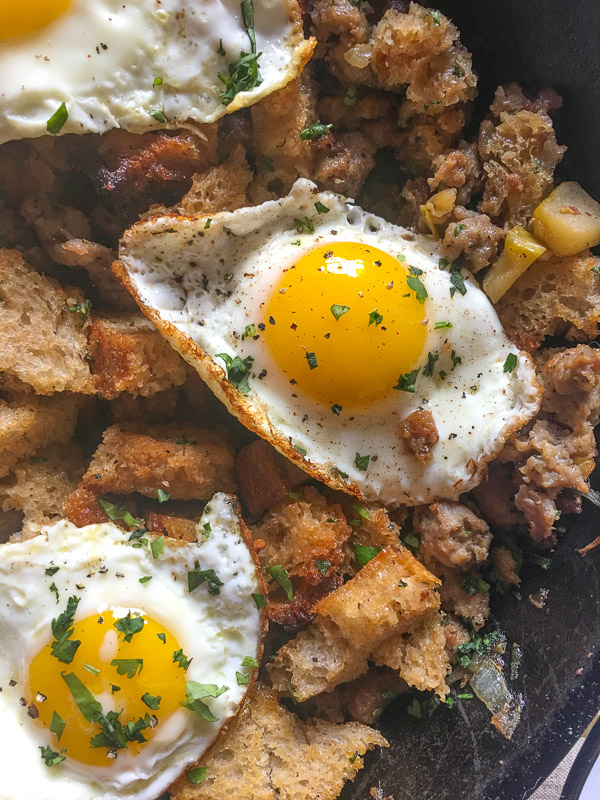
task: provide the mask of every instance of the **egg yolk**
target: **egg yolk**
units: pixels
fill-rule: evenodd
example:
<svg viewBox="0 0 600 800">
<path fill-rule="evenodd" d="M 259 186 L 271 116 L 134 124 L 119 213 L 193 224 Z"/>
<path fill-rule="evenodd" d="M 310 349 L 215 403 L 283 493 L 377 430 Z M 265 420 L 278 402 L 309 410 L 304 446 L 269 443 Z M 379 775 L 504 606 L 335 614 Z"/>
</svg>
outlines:
<svg viewBox="0 0 600 800">
<path fill-rule="evenodd" d="M 70 663 L 64 663 L 51 653 L 52 642 L 40 650 L 30 664 L 27 681 L 27 692 L 39 714 L 35 722 L 48 730 L 56 713 L 65 724 L 59 739 L 53 731 L 51 745 L 56 751 L 66 748 L 65 757 L 93 766 L 112 766 L 120 750 L 111 747 L 102 736 L 102 746 L 92 746 L 92 738 L 103 732 L 102 722 L 88 720 L 70 687 L 78 685 L 77 678 L 101 705 L 105 721 L 110 719 L 106 716 L 110 711 L 119 713 L 117 726 L 126 731 L 128 722 L 134 724 L 143 719 L 140 741 L 127 741 L 126 748 L 135 756 L 165 719 L 180 707 L 186 693 L 185 671 L 173 655 L 180 647 L 176 639 L 165 627 L 139 611 L 131 609 L 131 619 L 143 619 L 143 629 L 129 636 L 113 627 L 118 618 L 110 610 L 77 622 L 70 640 L 81 642 Z"/>
<path fill-rule="evenodd" d="M 0 0 L 0 39 L 25 35 L 45 27 L 68 8 L 71 0 Z"/>
<path fill-rule="evenodd" d="M 330 242 L 307 251 L 285 270 L 267 305 L 267 319 L 264 333 L 269 348 L 276 362 L 297 389 L 335 408 L 362 405 L 390 393 L 400 375 L 409 372 L 417 366 L 423 350 L 426 334 L 424 307 L 407 283 L 409 266 L 383 251 L 366 244 L 353 242 Z"/>
</svg>

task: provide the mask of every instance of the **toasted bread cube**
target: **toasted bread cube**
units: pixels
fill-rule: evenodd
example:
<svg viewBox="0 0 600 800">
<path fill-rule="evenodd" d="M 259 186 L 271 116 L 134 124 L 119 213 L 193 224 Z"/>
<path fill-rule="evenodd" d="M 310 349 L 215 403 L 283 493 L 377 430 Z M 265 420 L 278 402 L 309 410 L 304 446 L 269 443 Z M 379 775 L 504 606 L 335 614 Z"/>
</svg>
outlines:
<svg viewBox="0 0 600 800">
<path fill-rule="evenodd" d="M 346 780 L 352 780 L 363 765 L 362 755 L 375 746 L 389 746 L 381 733 L 359 723 L 336 724 L 318 719 L 304 721 L 278 704 L 276 693 L 259 687 L 251 696 L 246 707 L 198 764 L 207 767 L 206 779 L 195 786 L 184 776 L 169 789 L 171 800 L 221 800 L 232 795 L 238 800 L 336 800 Z"/>
</svg>

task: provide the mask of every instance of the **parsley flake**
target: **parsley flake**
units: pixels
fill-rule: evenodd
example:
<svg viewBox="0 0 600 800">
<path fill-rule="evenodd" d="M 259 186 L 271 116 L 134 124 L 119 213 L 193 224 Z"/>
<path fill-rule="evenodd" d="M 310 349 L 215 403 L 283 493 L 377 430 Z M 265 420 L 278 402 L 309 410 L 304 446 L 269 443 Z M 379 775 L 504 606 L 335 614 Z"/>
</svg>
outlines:
<svg viewBox="0 0 600 800">
<path fill-rule="evenodd" d="M 261 158 L 261 165 L 264 170 L 270 172 L 275 172 L 275 167 L 273 161 L 271 157 L 267 155 L 263 155 Z"/>
<path fill-rule="evenodd" d="M 426 377 L 432 377 L 434 373 L 435 369 L 435 365 L 439 358 L 439 354 L 430 352 L 428 354 L 428 361 L 427 365 L 423 369 L 423 375 Z"/>
<path fill-rule="evenodd" d="M 410 372 L 399 376 L 397 385 L 393 387 L 396 390 L 404 391 L 410 393 L 416 393 L 416 381 L 420 371 L 420 367 Z"/>
<path fill-rule="evenodd" d="M 198 562 L 196 560 L 194 570 L 188 572 L 188 592 L 190 593 L 203 583 L 207 582 L 208 592 L 211 595 L 220 595 L 220 587 L 224 585 L 213 569 L 201 570 Z"/>
<path fill-rule="evenodd" d="M 284 591 L 287 598 L 290 602 L 294 600 L 294 594 L 293 587 L 288 575 L 288 571 L 279 565 L 274 565 L 266 569 L 267 574 L 271 575 L 274 579 Z"/>
<path fill-rule="evenodd" d="M 148 583 L 151 579 L 152 581 L 152 576 L 144 576 L 140 578 L 139 579 L 139 583 L 143 585 L 144 584 Z"/>
<path fill-rule="evenodd" d="M 372 547 L 355 544 L 355 558 L 361 569 L 381 552 L 382 548 L 375 546 Z"/>
<path fill-rule="evenodd" d="M 318 201 L 314 204 L 316 211 L 320 214 L 324 214 L 329 213 L 330 209 L 319 201 Z"/>
<path fill-rule="evenodd" d="M 333 304 L 330 309 L 336 321 L 340 319 L 339 318 L 350 310 L 349 306 L 338 304 Z"/>
<path fill-rule="evenodd" d="M 173 652 L 172 663 L 178 663 L 179 667 L 186 671 L 189 667 L 193 659 L 186 657 L 181 648 Z"/>
<path fill-rule="evenodd" d="M 153 696 L 148 693 L 144 693 L 141 698 L 142 702 L 152 710 L 156 710 L 159 708 L 162 697 L 160 696 Z"/>
<path fill-rule="evenodd" d="M 306 352 L 305 357 L 308 363 L 310 370 L 317 368 L 319 366 L 317 358 L 314 352 Z"/>
<path fill-rule="evenodd" d="M 307 217 L 302 220 L 298 218 L 294 218 L 294 224 L 296 225 L 296 229 L 298 233 L 307 233 L 311 234 L 314 233 L 314 225 L 312 221 Z"/>
<path fill-rule="evenodd" d="M 201 684 L 194 681 L 186 681 L 186 700 L 180 704 L 186 708 L 197 713 L 205 720 L 211 722 L 217 721 L 217 717 L 213 715 L 209 707 L 204 701 L 208 697 L 216 698 L 228 690 L 227 686 L 218 687 L 214 684 Z"/>
<path fill-rule="evenodd" d="M 111 666 L 116 666 L 118 675 L 126 675 L 130 680 L 137 674 L 141 673 L 143 666 L 143 659 L 113 659 L 111 662 Z"/>
<path fill-rule="evenodd" d="M 191 783 L 196 785 L 202 783 L 206 779 L 208 772 L 208 767 L 198 767 L 190 770 L 186 773 L 188 779 Z"/>
<path fill-rule="evenodd" d="M 163 534 L 153 540 L 151 543 L 151 552 L 155 560 L 164 552 L 164 546 L 165 538 Z"/>
<path fill-rule="evenodd" d="M 464 279 L 460 271 L 454 271 L 451 273 L 450 280 L 452 286 L 450 290 L 450 295 L 452 299 L 457 290 L 463 296 L 467 294 L 467 289 L 464 282 Z"/>
<path fill-rule="evenodd" d="M 157 633 L 157 637 L 164 643 L 162 644 L 166 644 L 166 637 L 165 633 L 161 632 L 162 633 Z"/>
<path fill-rule="evenodd" d="M 50 118 L 47 121 L 46 125 L 48 133 L 55 135 L 61 131 L 68 119 L 68 111 L 64 102 L 63 102 Z"/>
<path fill-rule="evenodd" d="M 300 133 L 300 139 L 304 141 L 312 141 L 327 134 L 333 126 L 330 124 L 323 124 L 318 120 L 314 124 L 304 129 Z"/>
<path fill-rule="evenodd" d="M 55 639 L 52 643 L 51 648 L 51 654 L 63 663 L 71 663 L 77 650 L 82 641 L 71 639 L 74 631 L 73 622 L 74 618 L 79 602 L 79 598 L 72 596 L 68 598 L 66 610 L 60 614 L 57 618 L 51 621 L 51 627 L 52 633 Z"/>
<path fill-rule="evenodd" d="M 452 328 L 453 326 L 452 322 L 446 321 L 439 321 L 441 322 L 436 322 L 433 328 L 437 330 L 441 329 Z"/>
<path fill-rule="evenodd" d="M 505 361 L 503 368 L 503 373 L 512 373 L 516 367 L 518 362 L 517 355 L 513 353 L 509 353 Z"/>
<path fill-rule="evenodd" d="M 57 571 L 58 573 L 59 567 L 57 566 L 52 566 L 50 567 L 45 569 L 45 575 L 50 576 L 55 575 Z"/>
<path fill-rule="evenodd" d="M 157 491 L 157 498 L 159 503 L 163 503 L 168 501 L 171 497 L 171 494 L 167 492 L 160 488 Z"/>
<path fill-rule="evenodd" d="M 57 738 L 59 742 L 66 724 L 59 714 L 54 710 L 49 728 L 50 732 L 55 734 Z"/>
<path fill-rule="evenodd" d="M 248 356 L 242 360 L 239 356 L 232 357 L 225 353 L 220 353 L 215 357 L 220 358 L 225 362 L 227 373 L 227 377 L 230 383 L 243 394 L 247 395 L 250 391 L 249 378 L 252 365 L 254 360 L 252 356 Z"/>
<path fill-rule="evenodd" d="M 250 676 L 246 674 L 236 671 L 236 678 L 238 685 L 248 685 L 250 680 Z"/>
<path fill-rule="evenodd" d="M 425 299 L 429 298 L 427 290 L 419 277 L 419 275 L 423 274 L 423 271 L 414 267 L 410 267 L 409 271 L 410 273 L 406 280 L 407 284 L 411 290 L 415 291 L 417 300 L 420 304 L 424 304 Z"/>
<path fill-rule="evenodd" d="M 326 575 L 329 570 L 332 566 L 332 563 L 329 561 L 320 559 L 315 561 L 315 566 L 318 571 L 322 575 Z"/>
<path fill-rule="evenodd" d="M 124 506 L 114 504 L 99 497 L 98 503 L 102 509 L 112 521 L 117 520 L 122 520 L 127 527 L 131 528 L 140 527 L 144 523 L 142 519 L 135 518 Z"/>
<path fill-rule="evenodd" d="M 129 643 L 134 635 L 142 631 L 144 626 L 144 619 L 140 616 L 131 617 L 131 612 L 127 613 L 126 617 L 118 619 L 114 624 L 115 629 L 120 633 L 124 634 L 123 641 Z"/>
<path fill-rule="evenodd" d="M 362 471 L 367 471 L 369 464 L 371 456 L 369 455 L 361 455 L 357 452 L 355 455 L 355 459 L 354 461 L 356 468 Z"/>
<path fill-rule="evenodd" d="M 247 667 L 254 667 L 254 668 L 258 667 L 259 662 L 258 661 L 255 657 L 245 656 L 242 662 L 242 666 Z"/>
<path fill-rule="evenodd" d="M 267 606 L 268 602 L 264 594 L 260 593 L 252 593 L 251 595 L 255 603 L 257 609 L 259 610 Z"/>
<path fill-rule="evenodd" d="M 44 761 L 46 767 L 52 767 L 56 766 L 65 760 L 66 756 L 63 754 L 67 752 L 63 747 L 59 753 L 54 751 L 48 746 L 44 747 L 40 746 L 41 756 Z"/>
<path fill-rule="evenodd" d="M 160 123 L 166 123 L 167 119 L 163 111 L 159 109 L 154 109 L 149 112 L 151 117 Z"/>
<path fill-rule="evenodd" d="M 218 72 L 218 78 L 225 86 L 224 92 L 220 95 L 222 104 L 228 106 L 234 99 L 237 94 L 244 91 L 249 91 L 262 83 L 262 77 L 259 70 L 258 60 L 263 53 L 247 53 L 241 51 L 239 59 L 229 65 L 229 76 Z"/>
<path fill-rule="evenodd" d="M 376 327 L 380 325 L 383 320 L 383 316 L 378 312 L 377 308 L 370 312 L 369 313 L 369 321 L 368 325 L 370 326 L 375 323 Z"/>
</svg>

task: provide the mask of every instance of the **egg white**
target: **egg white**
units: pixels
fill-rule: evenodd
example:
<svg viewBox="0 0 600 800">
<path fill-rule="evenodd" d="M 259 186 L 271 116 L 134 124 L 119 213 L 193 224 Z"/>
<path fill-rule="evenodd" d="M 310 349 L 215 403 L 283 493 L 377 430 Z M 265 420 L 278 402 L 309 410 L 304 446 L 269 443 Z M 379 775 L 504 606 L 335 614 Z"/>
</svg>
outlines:
<svg viewBox="0 0 600 800">
<path fill-rule="evenodd" d="M 316 477 L 329 484 L 390 505 L 426 503 L 438 498 L 455 498 L 479 482 L 486 463 L 501 449 L 504 440 L 538 411 L 541 393 L 529 355 L 522 353 L 507 339 L 492 305 L 467 272 L 463 271 L 467 293 L 451 295 L 451 273 L 439 268 L 440 255 L 437 243 L 428 237 L 419 236 L 365 212 L 341 196 L 318 192 L 314 183 L 300 179 L 285 199 L 214 216 L 207 231 L 204 220 L 159 216 L 141 221 L 124 235 L 116 269 L 139 302 L 144 312 L 194 366 L 239 419 Z M 429 293 L 424 308 L 428 332 L 420 365 L 427 363 L 427 351 L 455 350 L 463 362 L 452 371 L 448 355 L 437 367 L 448 372 L 447 378 L 426 378 L 421 370 L 414 394 L 391 390 L 384 398 L 335 417 L 331 410 L 302 393 L 275 364 L 263 340 L 240 336 L 248 323 L 266 322 L 264 307 L 283 270 L 320 241 L 335 249 L 334 240 L 363 242 L 406 260 L 406 264 L 423 270 L 422 280 Z M 440 438 L 429 461 L 420 463 L 395 434 L 398 423 L 419 407 L 432 410 Z M 228 383 L 218 353 L 254 357 L 250 395 L 244 396 Z M 314 225 L 314 234 L 298 234 L 294 220 L 308 216 Z M 510 374 L 503 370 L 508 354 L 517 354 L 517 368 Z M 355 454 L 371 456 L 367 472 L 356 467 Z M 435 321 L 452 320 L 453 328 L 436 330 Z M 331 209 L 325 215 L 315 212 L 316 201 Z"/>
<path fill-rule="evenodd" d="M 224 114 L 254 102 L 286 84 L 300 72 L 315 43 L 305 40 L 296 0 L 254 0 L 256 37 L 262 83 L 252 90 L 238 94 L 229 106 L 223 105 L 220 95 L 225 88 L 217 73 L 228 74 L 228 65 L 251 47 L 241 19 L 240 0 L 163 0 L 159 3 L 142 0 L 71 0 L 69 8 L 49 25 L 33 33 L 0 41 L 0 142 L 45 135 L 47 122 L 64 101 L 69 117 L 60 133 L 101 133 L 118 126 L 134 133 L 165 126 L 152 117 L 152 112 L 163 112 L 169 127 L 177 127 L 189 120 L 198 123 L 213 122 Z M 218 54 L 220 41 L 226 55 Z M 155 87 L 156 77 L 163 82 Z"/>
<path fill-rule="evenodd" d="M 65 520 L 43 528 L 39 536 L 25 542 L 0 545 L 0 752 L 3 756 L 0 798 L 13 800 L 21 797 L 42 800 L 154 800 L 181 774 L 187 764 L 197 760 L 207 749 L 224 723 L 237 712 L 248 687 L 238 685 L 236 677 L 245 656 L 260 656 L 261 619 L 251 594 L 261 590 L 256 564 L 242 535 L 235 498 L 217 493 L 209 503 L 198 526 L 198 541 L 184 544 L 165 538 L 164 553 L 154 560 L 149 548 L 132 548 L 127 533 L 111 523 L 77 528 Z M 111 767 L 93 767 L 68 759 L 53 768 L 46 767 L 40 756 L 39 746 L 55 745 L 54 738 L 33 723 L 20 703 L 28 663 L 51 638 L 50 624 L 73 594 L 81 598 L 74 622 L 116 605 L 142 609 L 155 620 L 163 623 L 174 635 L 191 663 L 185 679 L 228 686 L 229 690 L 209 703 L 219 722 L 209 723 L 188 709 L 179 709 L 160 725 L 138 756 L 122 750 Z M 203 569 L 213 568 L 223 583 L 217 596 L 209 595 L 204 584 L 191 593 L 187 592 L 187 575 L 198 559 Z M 60 568 L 51 578 L 44 574 L 50 564 Z M 52 582 L 59 591 L 59 606 L 49 588 Z M 153 578 L 146 584 L 138 583 L 141 575 Z M 206 522 L 212 527 L 209 536 L 203 535 Z"/>
</svg>

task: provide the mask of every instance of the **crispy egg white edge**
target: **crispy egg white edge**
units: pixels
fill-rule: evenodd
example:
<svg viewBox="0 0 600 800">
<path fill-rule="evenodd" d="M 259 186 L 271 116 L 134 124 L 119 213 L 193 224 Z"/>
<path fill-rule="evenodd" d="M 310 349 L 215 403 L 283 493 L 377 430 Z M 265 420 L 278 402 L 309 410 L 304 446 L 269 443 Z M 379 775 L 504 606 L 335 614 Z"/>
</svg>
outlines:
<svg viewBox="0 0 600 800">
<path fill-rule="evenodd" d="M 123 237 L 120 248 L 120 260 L 115 263 L 114 270 L 135 298 L 143 312 L 190 364 L 194 366 L 213 391 L 244 425 L 272 443 L 276 448 L 310 474 L 329 485 L 368 500 L 382 500 L 388 505 L 426 503 L 443 496 L 453 500 L 480 481 L 487 463 L 497 454 L 510 434 L 524 425 L 539 410 L 541 391 L 530 356 L 518 351 L 503 334 L 499 320 L 489 301 L 489 312 L 504 340 L 505 353 L 517 350 L 518 365 L 511 379 L 519 381 L 523 403 L 517 393 L 514 414 L 495 434 L 492 444 L 474 464 L 472 458 L 467 461 L 457 482 L 443 493 L 420 489 L 398 491 L 395 496 L 382 497 L 365 485 L 365 476 L 355 471 L 347 480 L 341 480 L 333 463 L 315 463 L 304 457 L 294 449 L 289 436 L 282 435 L 277 425 L 273 423 L 268 405 L 252 395 L 244 396 L 228 383 L 223 369 L 200 347 L 173 324 L 161 318 L 161 313 L 151 306 L 153 287 L 146 285 L 143 276 L 145 259 L 156 246 L 155 239 L 165 234 L 173 235 L 179 223 L 184 226 L 186 240 L 190 241 L 190 228 L 202 240 L 206 217 L 198 219 L 165 214 L 136 223 Z M 300 216 L 304 213 L 314 217 L 314 203 L 317 198 L 327 206 L 343 206 L 351 215 L 354 209 L 350 200 L 331 193 L 318 193 L 316 186 L 309 181 L 301 179 L 293 187 L 288 197 L 275 201 L 270 201 L 257 208 L 240 209 L 236 212 L 225 212 L 211 216 L 210 233 L 212 240 L 222 232 L 226 236 L 247 236 L 274 221 Z M 366 223 L 376 228 L 390 228 L 407 241 L 415 241 L 432 258 L 439 258 L 439 246 L 430 238 L 420 237 L 362 211 Z M 475 282 L 463 272 L 468 288 L 480 292 Z M 440 279 L 449 281 L 448 274 L 440 272 Z M 414 460 L 415 474 L 422 467 Z M 456 295 L 458 302 L 462 301 L 461 295 Z"/>
<path fill-rule="evenodd" d="M 58 796 L 66 800 L 154 800 L 191 764 L 197 762 L 239 711 L 257 676 L 254 670 L 248 686 L 238 686 L 235 676 L 244 655 L 254 655 L 260 661 L 266 624 L 264 612 L 257 609 L 250 593 L 266 592 L 262 575 L 235 497 L 218 493 L 210 500 L 198 526 L 198 542 L 184 543 L 165 537 L 165 552 L 155 560 L 147 548 L 133 549 L 127 542 L 129 534 L 110 522 L 77 528 L 64 520 L 42 528 L 39 535 L 27 541 L 0 545 L 0 628 L 3 645 L 0 664 L 0 748 L 7 763 L 19 766 L 13 774 L 4 767 L 0 798 L 34 797 L 38 800 L 53 800 Z M 74 621 L 98 612 L 98 606 L 118 605 L 102 586 L 116 568 L 124 577 L 112 576 L 133 607 L 143 607 L 152 618 L 164 621 L 189 657 L 185 642 L 191 635 L 184 627 L 194 621 L 193 608 L 182 611 L 181 600 L 187 597 L 187 572 L 198 558 L 203 568 L 213 567 L 224 582 L 220 596 L 200 595 L 202 586 L 194 591 L 194 607 L 207 608 L 206 597 L 238 623 L 228 647 L 240 647 L 239 662 L 224 664 L 228 674 L 207 675 L 205 660 L 192 660 L 185 679 L 229 685 L 230 690 L 209 704 L 222 723 L 209 723 L 182 708 L 164 723 L 167 729 L 159 744 L 167 749 L 154 753 L 145 749 L 135 758 L 122 751 L 113 767 L 91 767 L 68 761 L 48 769 L 40 757 L 39 747 L 49 744 L 56 750 L 55 740 L 33 724 L 19 702 L 27 661 L 51 639 L 50 621 L 65 608 L 67 596 L 74 594 L 82 598 Z M 4 609 L 11 605 L 27 617 L 37 615 L 37 624 L 26 630 L 16 630 L 3 619 Z M 139 576 L 163 571 L 170 580 L 168 587 L 160 586 L 160 599 L 166 604 L 156 610 L 148 600 L 159 591 L 155 580 L 141 586 Z M 91 572 L 104 564 L 107 542 L 117 550 L 117 562 L 108 573 Z M 80 574 L 66 574 L 66 567 L 77 552 L 78 542 L 83 549 Z M 165 608 L 172 593 L 178 594 L 179 619 L 166 619 Z M 185 733 L 171 743 L 166 735 L 177 731 L 172 723 L 179 715 Z M 242 561 L 247 560 L 240 582 L 246 581 L 247 594 L 231 579 L 239 574 Z M 45 577 L 43 568 L 52 564 L 62 567 L 51 577 Z M 61 597 L 58 606 L 48 586 L 54 581 Z M 224 649 L 223 629 L 214 643 L 217 652 Z M 74 586 L 79 581 L 90 589 L 89 598 Z M 211 536 L 202 535 L 204 522 L 211 523 Z M 10 642 L 19 655 L 14 655 L 6 645 Z M 238 611 L 245 613 L 240 628 Z M 13 688 L 8 684 L 11 678 L 18 681 Z M 17 584 L 12 579 L 13 573 L 20 575 Z M 95 583 L 97 594 L 90 596 Z M 251 639 L 255 646 L 245 648 Z M 154 738 L 146 747 L 152 749 Z"/>
<path fill-rule="evenodd" d="M 219 71 L 227 74 L 229 62 L 236 60 L 234 45 L 224 57 L 214 52 L 220 39 L 226 41 L 233 37 L 241 42 L 239 49 L 249 50 L 248 38 L 243 26 L 239 3 L 232 0 L 217 4 L 224 27 L 213 32 L 207 24 L 210 51 L 194 72 L 189 69 L 197 50 L 197 35 L 206 21 L 193 19 L 195 12 L 181 24 L 179 0 L 164 0 L 159 12 L 165 19 L 151 18 L 148 31 L 144 32 L 148 9 L 131 2 L 126 6 L 116 0 L 105 0 L 107 11 L 112 5 L 115 19 L 119 13 L 131 15 L 130 25 L 111 38 L 111 20 L 107 12 L 97 23 L 92 19 L 92 34 L 80 29 L 80 22 L 68 16 L 80 0 L 75 0 L 73 6 L 40 31 L 3 42 L 0 54 L 0 144 L 8 141 L 47 135 L 46 123 L 64 101 L 70 115 L 57 135 L 105 132 L 113 128 L 122 128 L 133 133 L 185 127 L 194 130 L 197 124 L 215 122 L 224 115 L 253 104 L 299 76 L 317 44 L 314 38 L 305 39 L 301 14 L 296 0 L 281 0 L 277 7 L 282 23 L 282 30 L 271 31 L 278 17 L 269 0 L 254 0 L 257 47 L 264 54 L 259 61 L 263 82 L 252 90 L 238 93 L 227 107 L 221 103 L 220 94 L 225 88 L 217 76 Z M 62 34 L 70 42 L 79 42 L 84 49 L 81 85 L 86 89 L 78 90 L 75 82 L 69 93 L 68 77 L 77 75 L 77 63 L 69 63 L 53 77 L 53 52 L 47 48 L 51 38 Z M 161 27 L 176 40 L 173 52 L 154 43 L 149 29 L 160 33 Z M 173 67 L 178 48 L 188 48 L 185 66 Z M 35 75 L 39 73 L 40 80 L 32 86 L 14 79 L 14 75 Z M 162 73 L 174 75 L 172 80 L 154 88 L 153 80 Z M 158 122 L 149 114 L 153 110 L 163 110 L 167 123 Z M 60 49 L 73 59 L 77 53 L 63 44 Z M 187 38 L 180 35 L 180 24 L 189 26 Z M 85 69 L 96 64 L 97 74 L 88 75 Z M 135 70 L 131 67 L 131 52 L 137 53 Z M 131 36 L 129 28 L 138 31 L 138 40 Z M 111 47 L 114 48 L 116 63 L 111 62 Z M 211 72 L 201 83 L 204 68 Z M 105 49 L 103 39 L 108 39 L 112 46 Z M 233 17 L 236 21 L 235 32 L 231 23 Z M 232 7 L 225 13 L 226 4 Z"/>
</svg>

